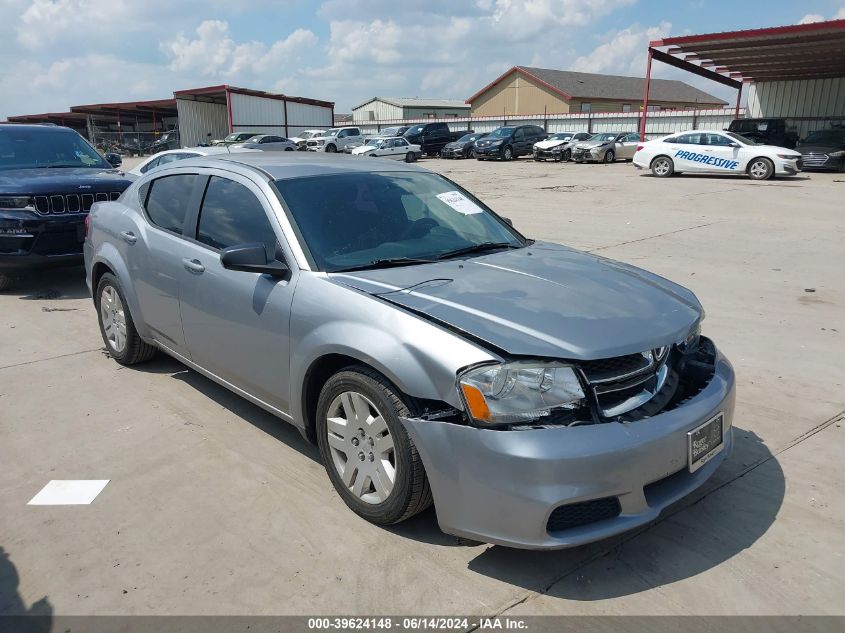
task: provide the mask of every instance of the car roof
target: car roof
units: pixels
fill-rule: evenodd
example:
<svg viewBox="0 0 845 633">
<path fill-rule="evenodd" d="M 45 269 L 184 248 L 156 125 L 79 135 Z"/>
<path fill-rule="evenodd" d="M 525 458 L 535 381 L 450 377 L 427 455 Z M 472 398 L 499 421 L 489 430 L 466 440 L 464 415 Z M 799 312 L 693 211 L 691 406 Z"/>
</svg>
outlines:
<svg viewBox="0 0 845 633">
<path fill-rule="evenodd" d="M 304 155 L 300 152 L 256 152 L 219 155 L 186 159 L 166 166 L 155 173 L 160 174 L 169 167 L 212 166 L 225 169 L 235 164 L 257 171 L 274 180 L 279 180 L 313 176 L 394 171 L 399 172 L 429 172 L 429 170 L 413 165 L 397 161 L 363 161 L 350 155 L 327 153 L 318 153 L 314 155 Z"/>
<path fill-rule="evenodd" d="M 53 124 L 30 124 L 8 123 L 0 123 L 0 129 L 22 129 L 33 132 L 54 132 L 71 133 L 76 134 L 77 132 L 70 128 Z"/>
</svg>

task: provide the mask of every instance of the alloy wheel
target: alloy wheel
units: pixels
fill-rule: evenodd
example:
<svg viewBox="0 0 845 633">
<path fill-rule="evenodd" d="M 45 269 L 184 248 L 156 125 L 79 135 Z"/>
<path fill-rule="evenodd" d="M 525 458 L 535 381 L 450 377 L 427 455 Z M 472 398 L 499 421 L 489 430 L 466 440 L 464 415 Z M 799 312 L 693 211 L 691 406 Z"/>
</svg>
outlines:
<svg viewBox="0 0 845 633">
<path fill-rule="evenodd" d="M 655 175 L 660 176 L 664 176 L 668 174 L 670 170 L 669 159 L 661 158 L 655 161 L 653 168 Z"/>
<path fill-rule="evenodd" d="M 352 494 L 366 503 L 375 504 L 384 502 L 392 492 L 396 479 L 396 460 L 397 452 L 387 423 L 372 401 L 362 394 L 354 391 L 345 391 L 333 399 L 328 408 L 326 420 L 327 441 L 333 466 L 343 483 Z"/>
<path fill-rule="evenodd" d="M 760 160 L 756 161 L 750 166 L 749 171 L 752 177 L 756 179 L 764 179 L 768 175 L 769 167 L 764 161 Z"/>
<path fill-rule="evenodd" d="M 113 286 L 108 285 L 102 289 L 100 300 L 100 315 L 107 342 L 114 352 L 121 354 L 126 347 L 127 335 L 125 310 L 119 295 Z"/>
</svg>

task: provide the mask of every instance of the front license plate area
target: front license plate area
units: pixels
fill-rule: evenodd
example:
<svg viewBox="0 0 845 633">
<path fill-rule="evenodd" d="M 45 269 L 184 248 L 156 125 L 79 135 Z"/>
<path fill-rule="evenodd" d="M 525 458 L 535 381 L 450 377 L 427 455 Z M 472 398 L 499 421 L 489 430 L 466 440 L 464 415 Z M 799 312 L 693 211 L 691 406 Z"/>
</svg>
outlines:
<svg viewBox="0 0 845 633">
<path fill-rule="evenodd" d="M 689 472 L 695 472 L 723 450 L 724 446 L 723 425 L 724 417 L 723 413 L 719 413 L 708 421 L 687 433 L 688 443 L 688 464 Z"/>
</svg>

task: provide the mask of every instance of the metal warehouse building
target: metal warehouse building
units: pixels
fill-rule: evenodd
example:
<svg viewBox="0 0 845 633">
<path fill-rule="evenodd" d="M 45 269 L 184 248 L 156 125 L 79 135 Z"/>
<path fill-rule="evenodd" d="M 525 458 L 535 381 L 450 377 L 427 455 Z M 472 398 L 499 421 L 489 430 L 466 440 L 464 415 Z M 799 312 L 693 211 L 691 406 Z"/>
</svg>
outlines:
<svg viewBox="0 0 845 633">
<path fill-rule="evenodd" d="M 466 100 L 471 105 L 473 116 L 497 116 L 577 113 L 582 112 L 637 112 L 641 109 L 645 83 L 644 78 L 576 72 L 520 66 L 515 66 Z M 723 100 L 680 81 L 672 80 L 652 80 L 653 98 L 649 106 L 655 110 L 673 110 L 719 108 L 727 104 Z"/>
<path fill-rule="evenodd" d="M 650 43 L 648 50 L 648 77 L 654 59 L 737 89 L 737 112 L 744 83 L 749 85 L 747 115 L 753 118 L 786 118 L 788 125 L 802 137 L 814 130 L 845 126 L 845 19 L 824 22 L 749 30 L 663 38 Z M 644 100 L 650 100 L 648 83 Z M 646 113 L 640 126 L 645 127 Z"/>
<path fill-rule="evenodd" d="M 74 128 L 94 142 L 109 141 L 124 143 L 129 139 L 140 140 L 143 145 L 167 132 L 179 132 L 181 146 L 193 146 L 226 136 L 230 132 L 272 133 L 283 136 L 293 136 L 305 129 L 331 127 L 333 123 L 334 103 L 320 100 L 276 94 L 224 85 L 176 91 L 170 99 L 108 103 L 73 106 L 66 112 L 14 116 L 8 117 L 9 122 L 30 123 L 53 123 Z"/>
<path fill-rule="evenodd" d="M 178 113 L 179 129 L 183 146 L 191 146 L 221 138 L 231 132 L 254 132 L 258 134 L 274 134 L 286 137 L 293 136 L 308 128 L 327 128 L 333 125 L 334 103 L 324 101 L 276 94 L 224 85 L 178 91 L 174 93 Z"/>
<path fill-rule="evenodd" d="M 377 121 L 429 118 L 461 117 L 470 115 L 470 106 L 462 101 L 450 100 L 406 98 L 373 97 L 373 98 L 353 108 L 352 113 L 354 123 Z"/>
</svg>

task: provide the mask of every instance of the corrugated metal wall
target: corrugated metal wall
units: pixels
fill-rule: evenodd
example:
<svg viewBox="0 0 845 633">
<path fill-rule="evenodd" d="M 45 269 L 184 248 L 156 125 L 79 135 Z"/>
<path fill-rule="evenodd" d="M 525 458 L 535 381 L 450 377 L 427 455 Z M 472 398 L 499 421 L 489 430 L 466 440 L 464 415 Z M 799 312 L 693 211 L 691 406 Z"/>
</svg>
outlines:
<svg viewBox="0 0 845 633">
<path fill-rule="evenodd" d="M 189 147 L 196 146 L 201 143 L 206 143 L 210 140 L 223 138 L 228 132 L 228 113 L 225 105 L 187 100 L 183 99 L 176 99 L 181 143 L 183 147 Z"/>
<path fill-rule="evenodd" d="M 232 127 L 234 132 L 254 132 L 258 134 L 274 134 L 282 136 L 286 135 L 284 102 L 277 99 L 271 99 L 232 92 L 230 96 L 232 116 Z"/>
<path fill-rule="evenodd" d="M 371 121 L 403 119 L 403 108 L 386 103 L 378 99 L 352 110 L 353 122 L 358 123 L 363 123 Z"/>
<path fill-rule="evenodd" d="M 749 117 L 783 117 L 789 119 L 788 123 L 797 130 L 800 137 L 806 136 L 810 131 L 828 128 L 834 125 L 845 125 L 845 78 L 827 78 L 827 79 L 763 82 L 751 84 L 748 96 Z"/>
<path fill-rule="evenodd" d="M 308 129 L 327 129 L 333 127 L 333 113 L 331 108 L 322 106 L 288 101 L 287 105 L 289 129 L 288 136 L 295 136 L 302 131 Z"/>
<path fill-rule="evenodd" d="M 640 112 L 628 113 L 578 113 L 544 116 L 476 117 L 468 117 L 439 119 L 446 122 L 452 131 L 472 129 L 478 132 L 489 132 L 503 125 L 514 125 L 531 124 L 543 126 L 549 133 L 561 131 L 584 131 L 593 132 L 620 131 L 639 131 Z M 654 137 L 697 128 L 719 130 L 725 129 L 734 118 L 734 109 L 709 109 L 701 110 L 650 112 L 647 119 L 647 136 Z M 359 124 L 363 134 L 376 134 L 382 129 L 391 125 L 432 122 L 431 118 L 414 121 L 405 121 L 381 122 L 369 124 Z M 744 110 L 740 109 L 740 116 L 744 115 Z"/>
</svg>

